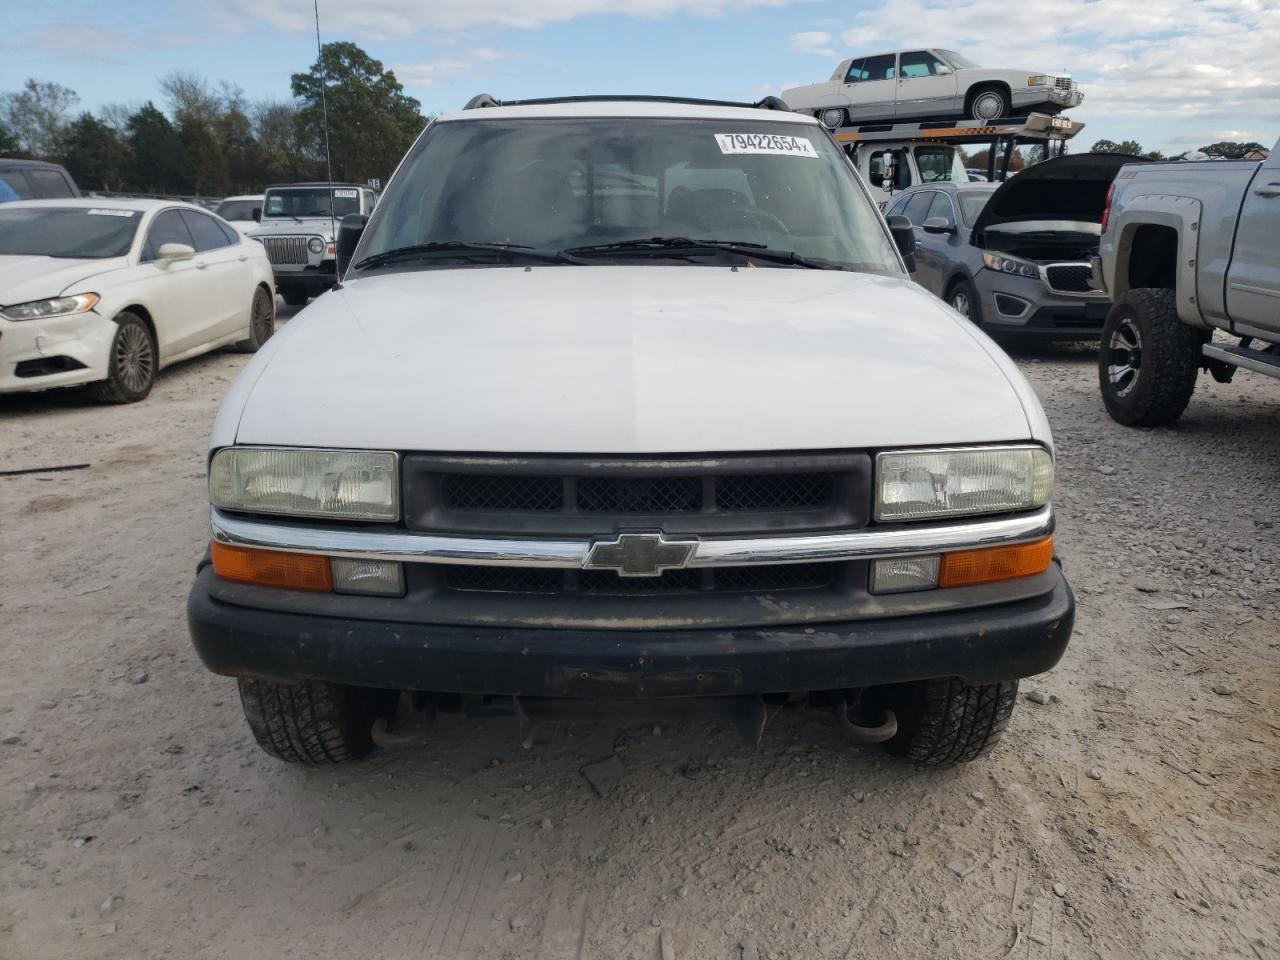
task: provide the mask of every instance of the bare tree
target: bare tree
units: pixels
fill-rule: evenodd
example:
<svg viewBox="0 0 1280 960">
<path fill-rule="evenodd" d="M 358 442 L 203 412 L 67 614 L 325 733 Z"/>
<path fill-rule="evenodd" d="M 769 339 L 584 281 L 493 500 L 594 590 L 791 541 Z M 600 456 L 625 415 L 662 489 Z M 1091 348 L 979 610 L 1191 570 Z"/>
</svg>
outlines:
<svg viewBox="0 0 1280 960">
<path fill-rule="evenodd" d="M 17 141 L 21 148 L 35 158 L 55 158 L 60 154 L 69 122 L 68 113 L 80 99 L 75 91 L 53 82 L 42 82 L 29 78 L 19 92 L 5 95 L 0 103 L 0 119 Z"/>
</svg>

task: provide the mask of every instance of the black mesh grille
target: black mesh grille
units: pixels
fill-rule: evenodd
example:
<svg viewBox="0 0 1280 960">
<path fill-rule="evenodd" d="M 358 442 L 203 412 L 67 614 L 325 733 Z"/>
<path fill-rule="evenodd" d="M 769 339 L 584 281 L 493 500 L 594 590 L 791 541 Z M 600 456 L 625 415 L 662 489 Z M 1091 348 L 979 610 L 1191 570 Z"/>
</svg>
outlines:
<svg viewBox="0 0 1280 960">
<path fill-rule="evenodd" d="M 501 511 L 529 511 L 534 512 L 557 511 L 563 508 L 563 485 L 560 477 L 528 475 L 471 474 L 445 475 L 443 482 L 443 497 L 445 505 L 453 509 Z"/>
<path fill-rule="evenodd" d="M 716 503 L 719 510 L 777 510 L 818 508 L 829 505 L 833 499 L 835 486 L 833 474 L 828 473 L 779 473 L 771 474 L 722 476 L 716 479 Z"/>
<path fill-rule="evenodd" d="M 1050 266 L 1046 268 L 1049 285 L 1052 289 L 1070 292 L 1088 292 L 1093 290 L 1091 279 L 1091 269 L 1086 265 L 1074 265 Z"/>
<path fill-rule="evenodd" d="M 838 564 L 813 563 L 754 567 L 727 567 L 704 570 L 670 570 L 657 577 L 622 577 L 609 570 L 576 571 L 461 565 L 439 565 L 435 567 L 444 586 L 449 590 L 528 594 L 645 595 L 712 592 L 739 592 L 754 593 L 823 588 L 831 585 Z"/>
<path fill-rule="evenodd" d="M 630 478 L 601 476 L 579 478 L 577 489 L 577 504 L 581 511 L 594 513 L 601 512 L 624 514 L 658 514 L 696 512 L 703 508 L 702 479 L 696 476 L 667 476 Z"/>
</svg>

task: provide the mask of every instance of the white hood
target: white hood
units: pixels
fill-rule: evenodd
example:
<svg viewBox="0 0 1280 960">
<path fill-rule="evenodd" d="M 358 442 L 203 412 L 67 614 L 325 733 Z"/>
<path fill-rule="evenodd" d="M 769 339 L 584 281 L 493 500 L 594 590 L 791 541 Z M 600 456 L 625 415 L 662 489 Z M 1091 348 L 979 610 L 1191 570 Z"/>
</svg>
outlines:
<svg viewBox="0 0 1280 960">
<path fill-rule="evenodd" d="M 254 358 L 228 396 L 214 433 L 214 443 L 275 444 L 460 452 L 581 453 L 663 453 L 819 449 L 1049 439 L 1035 396 L 1000 350 L 945 305 L 905 279 L 829 271 L 681 266 L 534 267 L 408 271 L 356 280 L 321 297 L 290 323 Z"/>
<path fill-rule="evenodd" d="M 0 305 L 8 305 L 55 297 L 63 293 L 93 292 L 83 285 L 86 280 L 101 273 L 119 269 L 127 264 L 125 258 L 87 259 L 72 259 L 25 255 L 2 255 L 0 259 Z"/>
</svg>

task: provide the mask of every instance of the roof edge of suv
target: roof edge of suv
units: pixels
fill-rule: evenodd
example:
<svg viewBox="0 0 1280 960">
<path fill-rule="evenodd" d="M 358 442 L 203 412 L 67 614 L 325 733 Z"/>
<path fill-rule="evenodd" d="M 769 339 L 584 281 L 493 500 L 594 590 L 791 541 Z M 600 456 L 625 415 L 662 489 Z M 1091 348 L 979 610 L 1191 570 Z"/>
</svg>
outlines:
<svg viewBox="0 0 1280 960">
<path fill-rule="evenodd" d="M 585 95 L 500 101 L 485 92 L 471 98 L 464 106 L 463 110 L 511 106 L 528 106 L 575 103 L 616 102 L 647 103 L 670 103 L 690 105 L 772 110 L 791 112 L 790 108 L 780 97 L 768 96 L 758 101 L 750 102 L 654 95 Z"/>
</svg>

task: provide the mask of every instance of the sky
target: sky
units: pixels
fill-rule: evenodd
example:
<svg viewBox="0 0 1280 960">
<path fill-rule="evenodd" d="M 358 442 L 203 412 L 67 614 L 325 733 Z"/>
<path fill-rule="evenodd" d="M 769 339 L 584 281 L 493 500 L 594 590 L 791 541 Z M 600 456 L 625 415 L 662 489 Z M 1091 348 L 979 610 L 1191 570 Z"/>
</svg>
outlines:
<svg viewBox="0 0 1280 960">
<path fill-rule="evenodd" d="M 592 93 L 642 93 L 750 100 L 793 86 L 827 79 L 838 61 L 854 55 L 932 46 L 955 49 L 986 66 L 1042 72 L 1070 71 L 1087 97 L 1070 115 L 1086 123 L 1077 152 L 1100 138 L 1138 140 L 1146 149 L 1172 153 L 1220 140 L 1256 140 L 1270 146 L 1280 133 L 1280 0 L 680 0 L 319 0 L 322 39 L 353 40 L 392 70 L 428 114 L 457 109 L 479 91 L 505 99 Z M 175 69 L 240 85 L 251 99 L 289 97 L 289 74 L 305 70 L 316 59 L 312 0 L 36 0 L 0 0 L 0 93 L 17 89 L 28 77 L 55 81 L 78 91 L 81 109 L 95 110 L 108 102 L 162 101 L 157 80 Z"/>
</svg>

